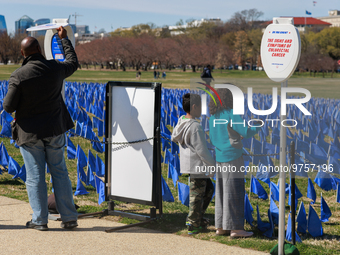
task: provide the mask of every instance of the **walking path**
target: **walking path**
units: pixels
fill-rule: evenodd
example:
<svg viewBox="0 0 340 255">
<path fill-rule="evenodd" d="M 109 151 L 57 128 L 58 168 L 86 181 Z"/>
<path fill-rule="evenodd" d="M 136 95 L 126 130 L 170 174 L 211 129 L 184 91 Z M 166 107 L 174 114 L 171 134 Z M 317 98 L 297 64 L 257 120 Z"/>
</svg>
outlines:
<svg viewBox="0 0 340 255">
<path fill-rule="evenodd" d="M 6 197 L 0 196 L 0 255 L 15 254 L 80 254 L 84 255 L 107 254 L 181 254 L 199 254 L 258 255 L 266 253 L 224 245 L 219 243 L 200 240 L 194 238 L 178 236 L 174 234 L 164 233 L 144 228 L 137 227 L 126 229 L 111 233 L 106 233 L 104 230 L 112 227 L 125 225 L 119 223 L 103 219 L 93 218 L 82 219 L 78 220 L 79 227 L 73 230 L 65 230 L 60 227 L 60 221 L 49 221 L 48 226 L 50 231 L 40 231 L 25 228 L 26 222 L 30 220 L 32 211 L 28 203 Z"/>
</svg>

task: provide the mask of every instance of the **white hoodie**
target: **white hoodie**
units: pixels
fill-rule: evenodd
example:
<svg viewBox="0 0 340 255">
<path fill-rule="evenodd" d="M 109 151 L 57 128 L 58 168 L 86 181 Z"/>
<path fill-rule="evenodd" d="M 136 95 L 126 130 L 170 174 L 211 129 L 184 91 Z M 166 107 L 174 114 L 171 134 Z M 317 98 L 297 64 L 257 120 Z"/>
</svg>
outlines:
<svg viewBox="0 0 340 255">
<path fill-rule="evenodd" d="M 173 131 L 172 136 L 172 141 L 179 143 L 180 151 L 180 165 L 181 173 L 199 174 L 204 176 L 206 178 L 205 172 L 198 171 L 198 166 L 201 170 L 203 166 L 215 166 L 215 161 L 207 147 L 207 143 L 204 132 L 200 124 L 196 120 L 192 119 L 188 119 L 183 116 L 181 116 L 178 121 L 178 122 Z"/>
</svg>

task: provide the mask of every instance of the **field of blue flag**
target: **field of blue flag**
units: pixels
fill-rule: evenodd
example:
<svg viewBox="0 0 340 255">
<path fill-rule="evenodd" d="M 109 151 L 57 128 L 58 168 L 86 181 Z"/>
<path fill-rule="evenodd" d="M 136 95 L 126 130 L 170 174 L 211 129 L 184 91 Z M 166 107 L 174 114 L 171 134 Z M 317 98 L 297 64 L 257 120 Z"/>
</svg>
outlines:
<svg viewBox="0 0 340 255">
<path fill-rule="evenodd" d="M 287 119 L 292 119 L 296 121 L 296 127 L 287 129 L 287 146 L 294 140 L 296 153 L 295 160 L 297 177 L 305 177 L 303 188 L 296 186 L 295 204 L 299 207 L 296 221 L 298 226 L 296 235 L 297 241 L 302 241 L 308 237 L 307 233 L 314 237 L 322 236 L 324 232 L 322 223 L 326 222 L 333 217 L 328 203 L 340 203 L 339 183 L 340 163 L 340 110 L 340 99 L 312 98 L 305 106 L 312 115 L 306 117 L 296 106 L 288 105 Z M 65 100 L 67 108 L 75 124 L 75 128 L 67 132 L 67 159 L 76 162 L 76 168 L 77 174 L 75 195 L 87 195 L 90 185 L 96 190 L 99 205 L 105 200 L 103 179 L 105 172 L 104 158 L 105 110 L 105 100 L 106 84 L 66 82 L 65 87 Z M 249 193 L 245 197 L 245 219 L 253 228 L 257 228 L 262 235 L 268 238 L 275 238 L 275 228 L 278 224 L 278 212 L 277 203 L 279 199 L 279 189 L 277 183 L 278 172 L 274 170 L 266 171 L 268 169 L 274 169 L 278 164 L 278 154 L 280 147 L 280 129 L 283 127 L 279 121 L 280 117 L 280 97 L 276 111 L 266 118 L 252 115 L 247 106 L 247 95 L 245 95 L 245 115 L 243 116 L 246 121 L 259 118 L 263 120 L 264 124 L 256 138 L 243 139 L 245 166 L 257 166 L 258 171 L 247 175 L 247 185 Z M 185 114 L 182 108 L 182 97 L 190 89 L 162 89 L 161 115 L 162 157 L 163 168 L 167 169 L 162 178 L 162 192 L 163 200 L 169 203 L 176 203 L 181 202 L 184 206 L 189 206 L 189 195 L 188 176 L 181 176 L 180 171 L 179 145 L 171 141 L 171 131 L 177 123 L 180 116 Z M 0 150 L 0 173 L 6 171 L 15 178 L 19 178 L 25 183 L 26 171 L 24 165 L 20 166 L 8 152 L 18 148 L 11 138 L 11 123 L 13 116 L 3 111 L 2 103 L 8 88 L 8 81 L 1 81 L 0 94 L 0 120 L 2 141 L 10 139 L 11 149 L 5 147 L 5 143 L 1 141 Z M 254 109 L 270 109 L 273 99 L 271 95 L 259 94 L 253 94 Z M 199 121 L 206 134 L 208 146 L 214 156 L 214 147 L 209 142 L 209 114 L 202 116 Z M 91 148 L 84 149 L 82 142 L 75 144 L 74 137 L 81 137 L 91 143 Z M 254 212 L 254 201 L 261 201 L 262 206 Z M 288 179 L 286 186 L 286 194 L 290 201 L 290 187 Z M 324 197 L 318 197 L 315 189 L 322 190 Z M 286 235 L 287 240 L 292 239 L 289 226 Z M 309 205 L 307 214 L 303 201 L 308 201 Z M 286 163 L 290 164 L 288 152 Z M 292 126 L 293 121 L 285 123 Z M 202 93 L 202 91 L 193 91 L 193 93 Z M 256 224 L 253 218 L 256 212 Z M 259 156 L 251 156 L 254 154 L 262 154 Z M 336 191 L 336 197 L 331 195 Z M 288 226 L 292 222 L 288 219 Z"/>
</svg>

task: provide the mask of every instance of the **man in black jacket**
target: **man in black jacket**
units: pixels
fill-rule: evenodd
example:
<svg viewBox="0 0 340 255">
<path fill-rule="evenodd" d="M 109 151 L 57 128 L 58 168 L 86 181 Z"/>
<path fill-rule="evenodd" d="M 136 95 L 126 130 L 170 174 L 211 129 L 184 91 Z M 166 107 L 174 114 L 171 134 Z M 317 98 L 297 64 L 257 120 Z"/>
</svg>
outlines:
<svg viewBox="0 0 340 255">
<path fill-rule="evenodd" d="M 57 207 L 62 219 L 61 227 L 70 229 L 77 226 L 77 212 L 74 206 L 71 182 L 69 178 L 64 158 L 65 132 L 73 127 L 73 122 L 67 110 L 61 94 L 64 79 L 71 75 L 77 70 L 78 62 L 76 54 L 64 28 L 60 26 L 57 30 L 62 43 L 66 61 L 62 62 L 54 60 L 46 60 L 42 54 L 38 41 L 32 37 L 25 38 L 21 44 L 21 53 L 25 58 L 21 67 L 14 71 L 9 80 L 9 88 L 3 103 L 4 110 L 10 113 L 16 111 L 14 123 L 12 123 L 12 132 L 13 138 L 19 146 L 25 163 L 26 171 L 26 187 L 31 207 L 33 211 L 32 220 L 26 223 L 26 227 L 41 230 L 48 230 L 47 224 L 48 220 L 47 189 L 45 181 L 45 163 L 47 163 L 52 176 L 54 190 Z"/>
</svg>

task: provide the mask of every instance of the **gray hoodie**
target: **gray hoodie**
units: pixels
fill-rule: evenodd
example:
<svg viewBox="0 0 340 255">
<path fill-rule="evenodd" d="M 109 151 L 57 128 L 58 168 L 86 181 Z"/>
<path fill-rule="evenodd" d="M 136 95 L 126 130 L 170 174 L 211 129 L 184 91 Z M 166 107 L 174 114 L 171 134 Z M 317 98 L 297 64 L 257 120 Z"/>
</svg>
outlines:
<svg viewBox="0 0 340 255">
<path fill-rule="evenodd" d="M 184 118 L 184 116 L 181 116 L 178 121 L 178 122 L 173 131 L 172 136 L 172 141 L 179 143 L 180 151 L 180 165 L 181 173 L 186 173 L 203 175 L 202 177 L 208 178 L 205 176 L 205 172 L 198 171 L 198 166 L 201 170 L 203 166 L 209 167 L 207 166 L 215 166 L 215 161 L 212 156 L 208 149 L 206 140 L 204 132 L 200 124 L 196 120 Z"/>
</svg>

